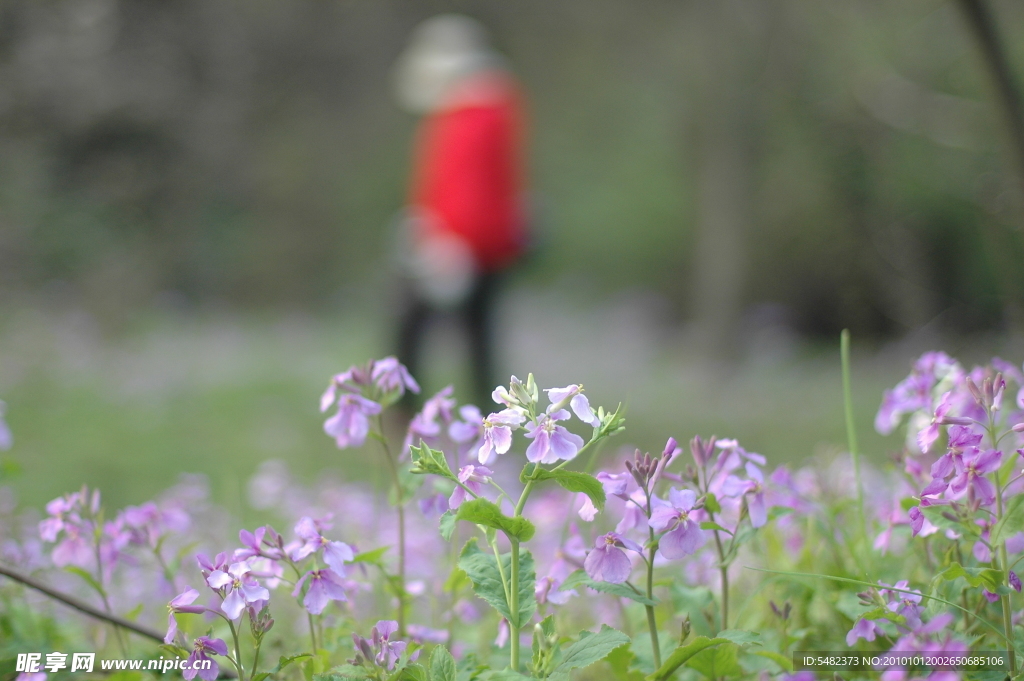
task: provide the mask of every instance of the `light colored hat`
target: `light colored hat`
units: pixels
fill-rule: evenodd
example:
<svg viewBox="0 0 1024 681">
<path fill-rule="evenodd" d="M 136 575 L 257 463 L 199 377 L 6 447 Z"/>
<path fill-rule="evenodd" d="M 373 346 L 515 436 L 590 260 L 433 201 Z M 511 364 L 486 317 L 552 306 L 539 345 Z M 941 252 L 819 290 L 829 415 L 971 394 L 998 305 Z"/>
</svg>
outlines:
<svg viewBox="0 0 1024 681">
<path fill-rule="evenodd" d="M 408 45 L 396 62 L 394 86 L 397 99 L 404 108 L 416 113 L 428 113 L 440 105 L 451 86 L 467 76 L 480 70 L 502 66 L 502 60 L 490 46 L 486 29 L 476 20 L 460 14 L 442 14 L 424 21 L 414 29 Z"/>
</svg>

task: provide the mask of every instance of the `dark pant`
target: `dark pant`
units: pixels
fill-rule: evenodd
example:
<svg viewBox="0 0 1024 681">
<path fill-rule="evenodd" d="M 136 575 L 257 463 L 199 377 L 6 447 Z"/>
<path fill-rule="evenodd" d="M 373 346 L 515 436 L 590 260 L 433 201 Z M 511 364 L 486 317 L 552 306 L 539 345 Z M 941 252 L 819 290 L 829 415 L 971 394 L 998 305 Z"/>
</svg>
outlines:
<svg viewBox="0 0 1024 681">
<path fill-rule="evenodd" d="M 499 287 L 500 275 L 490 273 L 478 277 L 465 301 L 452 310 L 441 310 L 424 300 L 408 285 L 406 292 L 406 301 L 400 321 L 397 356 L 415 378 L 419 377 L 420 362 L 426 329 L 434 319 L 448 315 L 455 316 L 463 325 L 468 336 L 473 385 L 473 398 L 482 411 L 487 412 L 491 403 L 490 395 L 497 384 L 493 366 L 493 313 Z M 411 396 L 407 393 L 406 406 L 411 405 Z"/>
</svg>

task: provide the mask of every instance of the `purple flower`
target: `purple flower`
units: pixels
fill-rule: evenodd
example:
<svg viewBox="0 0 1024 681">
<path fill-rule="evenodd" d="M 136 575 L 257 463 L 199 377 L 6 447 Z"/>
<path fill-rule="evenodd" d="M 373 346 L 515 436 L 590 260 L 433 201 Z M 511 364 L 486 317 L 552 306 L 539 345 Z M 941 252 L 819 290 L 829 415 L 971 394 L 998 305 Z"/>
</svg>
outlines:
<svg viewBox="0 0 1024 681">
<path fill-rule="evenodd" d="M 666 559 L 675 559 L 694 554 L 703 544 L 707 536 L 696 521 L 689 517 L 697 498 L 695 491 L 671 488 L 669 492 L 669 504 L 654 508 L 648 524 L 657 532 L 666 533 L 660 538 L 659 551 Z"/>
<path fill-rule="evenodd" d="M 212 639 L 204 635 L 195 639 L 193 650 L 188 658 L 182 671 L 183 678 L 190 681 L 198 674 L 203 681 L 215 681 L 219 674 L 219 665 L 210 658 L 208 654 L 224 656 L 228 655 L 227 647 L 224 641 L 220 639 Z M 208 668 L 198 668 L 207 666 L 196 662 L 210 662 Z"/>
<path fill-rule="evenodd" d="M 512 430 L 517 428 L 525 419 L 524 415 L 519 409 L 510 408 L 489 415 L 482 420 L 483 438 L 477 454 L 480 464 L 489 465 L 495 461 L 498 455 L 506 453 L 510 448 L 512 441 Z"/>
<path fill-rule="evenodd" d="M 214 570 L 206 579 L 208 585 L 219 592 L 224 598 L 221 608 L 224 613 L 232 620 L 238 619 L 248 604 L 269 600 L 270 596 L 267 589 L 259 585 L 258 581 L 249 574 L 251 570 L 249 564 L 244 561 L 230 565 L 227 572 L 220 570 Z"/>
<path fill-rule="evenodd" d="M 732 475 L 728 476 L 722 486 L 722 495 L 736 497 L 748 496 L 748 509 L 752 526 L 758 529 L 767 523 L 767 509 L 764 496 L 763 484 L 764 478 L 759 468 L 749 461 L 745 466 L 746 473 L 750 479 L 744 480 Z"/>
<path fill-rule="evenodd" d="M 449 427 L 448 432 L 449 436 L 453 441 L 462 446 L 459 451 L 461 457 L 470 451 L 478 451 L 483 442 L 483 417 L 479 409 L 472 404 L 462 405 L 459 410 L 460 420 L 454 420 Z"/>
<path fill-rule="evenodd" d="M 296 585 L 291 596 L 297 597 L 308 578 L 310 583 L 302 604 L 310 614 L 320 614 L 326 606 L 329 600 L 346 601 L 347 599 L 344 589 L 344 584 L 339 576 L 330 569 L 310 571 L 303 575 Z"/>
<path fill-rule="evenodd" d="M 295 533 L 304 543 L 299 547 L 291 552 L 290 556 L 293 561 L 299 561 L 322 549 L 324 561 L 340 578 L 345 576 L 344 562 L 353 562 L 354 553 L 351 547 L 343 542 L 327 540 L 321 533 L 317 523 L 311 517 L 305 516 L 296 524 Z"/>
<path fill-rule="evenodd" d="M 356 394 L 344 393 L 338 400 L 338 412 L 326 421 L 323 426 L 325 433 L 335 438 L 338 448 L 359 447 L 364 443 L 369 431 L 369 416 L 378 414 L 382 411 L 380 404 Z"/>
<path fill-rule="evenodd" d="M 206 611 L 206 607 L 190 605 L 200 596 L 198 591 L 190 587 L 186 587 L 185 591 L 172 599 L 168 605 L 168 628 L 164 640 L 165 644 L 170 644 L 176 636 L 178 631 L 175 613 L 189 613 L 198 614 Z"/>
<path fill-rule="evenodd" d="M 1022 589 L 1022 585 L 1021 581 L 1019 577 L 1015 572 L 1011 570 L 1008 575 L 1009 586 L 1019 593 L 1020 593 Z"/>
<path fill-rule="evenodd" d="M 549 464 L 561 460 L 572 460 L 584 444 L 584 440 L 556 422 L 569 419 L 569 413 L 563 409 L 559 409 L 550 414 L 540 414 L 535 421 L 527 423 L 525 427 L 527 431 L 526 437 L 533 440 L 526 452 L 527 459 L 532 462 Z"/>
<path fill-rule="evenodd" d="M 407 389 L 414 393 L 420 393 L 420 387 L 410 374 L 405 366 L 400 363 L 393 355 L 374 362 L 371 377 L 382 391 L 387 392 L 398 391 L 401 396 Z"/>
<path fill-rule="evenodd" d="M 6 404 L 0 399 L 0 450 L 9 450 L 13 445 L 13 437 L 11 431 L 4 418 L 6 410 Z"/>
<path fill-rule="evenodd" d="M 446 424 L 451 423 L 454 417 L 453 411 L 457 402 L 451 396 L 454 390 L 453 386 L 449 385 L 427 400 L 420 412 L 415 415 L 410 422 L 404 448 L 406 452 L 411 445 L 417 445 L 422 441 L 427 441 L 428 444 L 437 445 L 442 428 L 438 422 L 438 418 L 442 419 Z"/>
<path fill-rule="evenodd" d="M 559 588 L 562 581 L 550 576 L 540 578 L 536 581 L 535 590 L 535 598 L 539 604 L 551 603 L 555 605 L 563 605 L 569 601 L 572 597 L 579 594 L 573 589 L 562 591 Z"/>
<path fill-rule="evenodd" d="M 959 461 L 954 461 L 957 474 L 950 483 L 950 490 L 957 496 L 970 486 L 979 497 L 984 505 L 994 504 L 996 492 L 992 482 L 983 476 L 999 469 L 1003 452 L 996 450 L 988 450 L 984 452 L 978 451 L 967 454 Z"/>
<path fill-rule="evenodd" d="M 944 393 L 935 409 L 931 422 L 927 427 L 918 433 L 917 442 L 921 452 L 928 453 L 932 445 L 938 437 L 941 426 L 945 423 L 944 419 L 952 406 L 951 402 L 952 390 Z"/>
<path fill-rule="evenodd" d="M 595 549 L 588 554 L 584 563 L 584 568 L 591 579 L 613 583 L 621 583 L 627 580 L 632 569 L 632 564 L 624 549 L 628 549 L 642 554 L 642 547 L 635 542 L 626 538 L 615 532 L 610 532 L 597 538 L 595 542 Z"/>
<path fill-rule="evenodd" d="M 282 556 L 281 550 L 265 541 L 268 526 L 263 526 L 256 529 L 255 534 L 244 529 L 239 532 L 239 538 L 244 547 L 235 551 L 232 558 L 236 561 L 245 560 L 255 557 L 264 557 L 273 560 L 279 560 Z"/>
<path fill-rule="evenodd" d="M 460 469 L 458 475 L 458 480 L 479 497 L 482 493 L 482 484 L 488 483 L 493 473 L 489 468 L 482 466 L 467 465 Z M 467 499 L 467 491 L 461 486 L 457 486 L 450 497 L 448 501 L 449 508 L 456 509 Z"/>
<path fill-rule="evenodd" d="M 389 620 L 387 621 L 378 621 L 371 631 L 371 636 L 369 640 L 354 634 L 353 638 L 356 649 L 366 661 L 370 662 L 390 672 L 394 669 L 398 661 L 406 650 L 407 644 L 402 641 L 391 641 L 390 637 L 398 630 L 398 622 Z M 362 660 L 357 657 L 356 662 L 361 664 Z"/>
<path fill-rule="evenodd" d="M 877 634 L 884 634 L 884 632 L 874 621 L 861 618 L 855 624 L 848 633 L 846 637 L 846 642 L 848 646 L 853 646 L 860 637 L 870 642 L 874 641 Z"/>
<path fill-rule="evenodd" d="M 546 389 L 551 405 L 550 411 L 555 411 L 564 407 L 567 402 L 577 417 L 586 424 L 596 427 L 600 425 L 600 421 L 590 406 L 587 398 L 583 393 L 582 386 L 574 384 L 561 388 Z"/>
</svg>

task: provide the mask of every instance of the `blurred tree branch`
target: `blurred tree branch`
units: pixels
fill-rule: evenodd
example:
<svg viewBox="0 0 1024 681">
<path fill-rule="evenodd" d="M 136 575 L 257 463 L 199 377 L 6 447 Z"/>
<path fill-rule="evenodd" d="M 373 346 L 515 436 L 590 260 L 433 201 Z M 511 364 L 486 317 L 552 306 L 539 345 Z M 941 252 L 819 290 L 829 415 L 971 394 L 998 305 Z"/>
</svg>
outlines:
<svg viewBox="0 0 1024 681">
<path fill-rule="evenodd" d="M 1013 183 L 1013 195 L 1018 208 L 1018 223 L 1014 229 L 1000 231 L 998 238 L 1003 242 L 997 249 L 1001 262 L 1002 277 L 1007 288 L 1008 298 L 1005 302 L 1007 321 L 1014 330 L 1020 332 L 1024 327 L 1024 280 L 1021 276 L 1019 265 L 1022 252 L 1020 216 L 1024 216 L 1024 138 L 1024 111 L 1019 90 L 1011 72 L 1006 52 L 1000 40 L 991 9 L 984 0 L 957 0 L 980 48 L 1002 106 L 1011 137 L 1012 151 L 1017 169 L 1016 177 Z"/>
</svg>

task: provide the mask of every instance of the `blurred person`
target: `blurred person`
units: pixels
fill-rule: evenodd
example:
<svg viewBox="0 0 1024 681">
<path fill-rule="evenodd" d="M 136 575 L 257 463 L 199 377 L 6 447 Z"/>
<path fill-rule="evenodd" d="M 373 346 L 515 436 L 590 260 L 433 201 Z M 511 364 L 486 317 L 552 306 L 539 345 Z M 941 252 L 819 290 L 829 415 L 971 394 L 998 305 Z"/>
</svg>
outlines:
<svg viewBox="0 0 1024 681">
<path fill-rule="evenodd" d="M 445 14 L 426 20 L 415 29 L 395 68 L 396 97 L 404 109 L 423 117 L 416 138 L 409 200 L 400 220 L 399 264 L 403 273 L 403 294 L 398 333 L 398 358 L 418 377 L 425 332 L 432 320 L 443 315 L 459 317 L 468 335 L 475 400 L 487 400 L 497 380 L 493 373 L 493 313 L 502 273 L 523 256 L 527 237 L 524 192 L 524 139 L 521 89 L 501 58 L 490 46 L 486 31 L 478 22 L 463 15 Z"/>
</svg>

